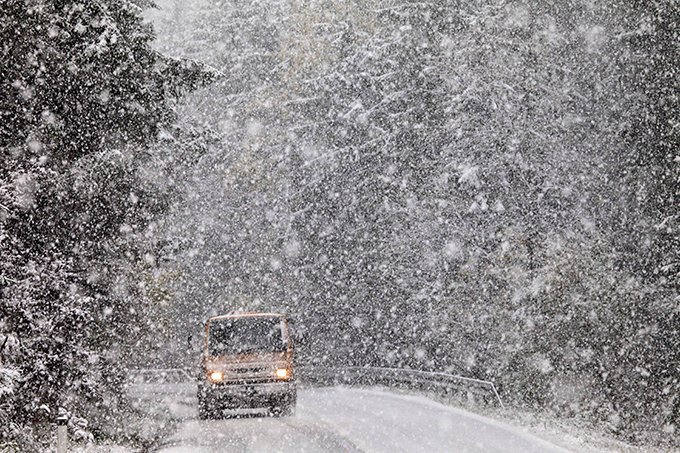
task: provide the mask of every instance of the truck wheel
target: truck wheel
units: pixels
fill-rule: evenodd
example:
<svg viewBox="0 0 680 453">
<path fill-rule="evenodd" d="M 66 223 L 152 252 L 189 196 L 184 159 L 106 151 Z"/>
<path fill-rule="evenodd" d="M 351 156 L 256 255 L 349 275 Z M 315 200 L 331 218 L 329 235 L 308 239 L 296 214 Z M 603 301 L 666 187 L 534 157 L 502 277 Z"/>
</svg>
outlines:
<svg viewBox="0 0 680 453">
<path fill-rule="evenodd" d="M 285 415 L 290 416 L 294 415 L 295 413 L 297 401 L 297 391 L 295 390 L 291 392 L 289 397 Z"/>
<path fill-rule="evenodd" d="M 213 418 L 214 412 L 214 402 L 204 397 L 199 396 L 198 401 L 198 418 L 201 420 L 208 420 Z"/>
<path fill-rule="evenodd" d="M 296 406 L 296 392 L 292 392 L 280 400 L 275 402 L 274 406 L 272 408 L 272 414 L 275 416 L 290 416 L 294 415 Z"/>
<path fill-rule="evenodd" d="M 289 403 L 288 405 L 284 406 L 282 411 L 281 412 L 281 416 L 292 416 L 295 414 L 295 410 L 296 406 L 295 403 Z"/>
<path fill-rule="evenodd" d="M 288 402 L 288 408 L 286 412 L 286 415 L 295 415 L 295 409 L 297 406 L 297 390 L 294 390 L 290 395 L 290 399 Z"/>
<path fill-rule="evenodd" d="M 274 417 L 277 417 L 290 416 L 294 414 L 294 411 L 293 406 L 287 405 L 279 405 L 272 407 L 271 412 Z"/>
</svg>

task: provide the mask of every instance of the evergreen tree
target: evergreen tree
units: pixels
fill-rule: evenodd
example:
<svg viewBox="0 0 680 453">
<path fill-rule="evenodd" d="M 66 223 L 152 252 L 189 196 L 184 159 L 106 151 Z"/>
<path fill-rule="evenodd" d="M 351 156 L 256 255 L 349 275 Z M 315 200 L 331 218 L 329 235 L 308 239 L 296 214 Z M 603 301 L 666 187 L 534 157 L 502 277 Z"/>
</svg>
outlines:
<svg viewBox="0 0 680 453">
<path fill-rule="evenodd" d="M 173 118 L 172 98 L 209 80 L 212 76 L 193 63 L 166 58 L 149 47 L 154 33 L 142 20 L 140 8 L 130 1 L 1 0 L 0 7 L 0 256 L 0 364 L 12 370 L 11 405 L 2 404 L 3 416 L 13 420 L 9 427 L 3 423 L 0 445 L 18 445 L 21 450 L 42 449 L 49 436 L 44 435 L 60 406 L 71 413 L 70 428 L 82 439 L 111 428 L 111 421 L 100 424 L 106 417 L 121 412 L 121 368 L 118 347 L 126 337 L 131 341 L 144 325 L 140 306 L 145 300 L 132 293 L 135 268 L 145 253 L 131 239 L 141 236 L 150 220 L 165 207 L 156 187 L 141 180 L 139 170 L 153 159 L 146 150 L 161 128 Z"/>
</svg>

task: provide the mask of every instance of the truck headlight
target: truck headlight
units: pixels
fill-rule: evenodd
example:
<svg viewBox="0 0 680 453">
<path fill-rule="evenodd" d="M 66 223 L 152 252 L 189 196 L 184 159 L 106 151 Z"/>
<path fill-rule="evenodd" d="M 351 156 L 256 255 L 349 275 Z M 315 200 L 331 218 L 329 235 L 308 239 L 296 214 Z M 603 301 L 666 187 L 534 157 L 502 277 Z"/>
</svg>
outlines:
<svg viewBox="0 0 680 453">
<path fill-rule="evenodd" d="M 224 377 L 224 373 L 220 371 L 211 371 L 208 376 L 210 381 L 214 383 L 218 383 L 223 381 Z"/>
<path fill-rule="evenodd" d="M 275 374 L 278 380 L 279 379 L 284 380 L 289 378 L 289 373 L 288 369 L 284 368 L 277 368 L 275 372 Z"/>
</svg>

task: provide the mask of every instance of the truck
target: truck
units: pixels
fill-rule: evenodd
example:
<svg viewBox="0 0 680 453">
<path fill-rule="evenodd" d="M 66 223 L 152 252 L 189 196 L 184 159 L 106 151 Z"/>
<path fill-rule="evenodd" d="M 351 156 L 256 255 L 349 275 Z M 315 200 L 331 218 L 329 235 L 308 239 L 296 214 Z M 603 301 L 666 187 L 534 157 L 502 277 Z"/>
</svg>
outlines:
<svg viewBox="0 0 680 453">
<path fill-rule="evenodd" d="M 242 409 L 267 408 L 272 415 L 279 416 L 293 415 L 295 409 L 297 397 L 295 374 L 293 363 L 293 345 L 287 317 L 280 313 L 243 313 L 210 317 L 205 324 L 205 342 L 198 382 L 198 411 L 200 419 L 209 419 L 225 414 L 225 410 L 232 412 Z"/>
</svg>

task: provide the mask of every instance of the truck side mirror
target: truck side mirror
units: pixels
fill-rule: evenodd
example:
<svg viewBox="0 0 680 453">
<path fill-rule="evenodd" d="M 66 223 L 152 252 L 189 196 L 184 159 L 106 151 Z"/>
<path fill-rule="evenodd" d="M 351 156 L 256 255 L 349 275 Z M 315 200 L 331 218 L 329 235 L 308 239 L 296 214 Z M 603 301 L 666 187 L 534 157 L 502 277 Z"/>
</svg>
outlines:
<svg viewBox="0 0 680 453">
<path fill-rule="evenodd" d="M 202 351 L 202 345 L 200 336 L 195 334 L 189 334 L 187 337 L 187 351 L 193 356 L 197 354 Z"/>
</svg>

